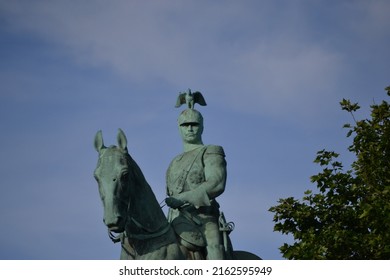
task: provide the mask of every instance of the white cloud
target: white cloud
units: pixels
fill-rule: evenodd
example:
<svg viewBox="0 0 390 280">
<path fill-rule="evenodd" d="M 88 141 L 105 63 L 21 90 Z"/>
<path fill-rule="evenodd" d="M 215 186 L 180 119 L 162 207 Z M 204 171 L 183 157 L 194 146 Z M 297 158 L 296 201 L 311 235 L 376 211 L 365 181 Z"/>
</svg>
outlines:
<svg viewBox="0 0 390 280">
<path fill-rule="evenodd" d="M 193 87 L 206 90 L 212 94 L 209 99 L 223 99 L 231 107 L 241 111 L 247 111 L 275 116 L 287 116 L 292 114 L 306 118 L 321 107 L 326 107 L 324 102 L 334 95 L 343 72 L 347 71 L 343 54 L 334 49 L 317 44 L 308 39 L 311 27 L 307 23 L 309 8 L 302 5 L 283 5 L 284 9 L 280 9 L 270 2 L 260 4 L 236 2 L 228 2 L 224 5 L 199 2 L 165 1 L 146 1 L 140 2 L 121 1 L 107 2 L 103 1 L 83 2 L 52 1 L 26 2 L 10 2 L 4 7 L 8 14 L 8 23 L 13 27 L 38 33 L 49 41 L 53 41 L 64 47 L 75 61 L 84 64 L 106 67 L 121 75 L 126 79 L 143 83 L 159 80 L 178 89 Z M 380 6 L 385 5 L 382 1 L 380 5 L 369 5 L 368 17 L 377 19 L 371 26 L 382 26 L 385 18 Z"/>
<path fill-rule="evenodd" d="M 242 107 L 253 111 L 257 110 L 267 114 L 278 115 L 282 115 L 286 113 L 298 112 L 308 113 L 313 111 L 307 107 L 314 106 L 328 97 L 327 94 L 332 93 L 332 90 L 337 80 L 337 75 L 341 70 L 343 66 L 340 57 L 336 54 L 317 46 L 297 46 L 287 47 L 291 42 L 284 42 L 287 46 L 283 47 L 276 45 L 264 45 L 258 46 L 250 52 L 244 53 L 236 60 L 237 67 L 230 80 L 236 84 L 230 85 L 236 90 L 229 95 L 233 103 L 237 104 L 241 104 Z M 240 80 L 233 81 L 235 77 Z"/>
</svg>

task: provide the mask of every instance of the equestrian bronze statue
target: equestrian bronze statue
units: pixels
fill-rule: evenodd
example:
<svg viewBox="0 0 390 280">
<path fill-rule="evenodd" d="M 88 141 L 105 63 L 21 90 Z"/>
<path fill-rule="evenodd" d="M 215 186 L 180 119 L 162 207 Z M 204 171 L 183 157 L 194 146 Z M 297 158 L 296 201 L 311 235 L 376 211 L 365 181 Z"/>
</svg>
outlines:
<svg viewBox="0 0 390 280">
<path fill-rule="evenodd" d="M 227 223 L 216 198 L 224 192 L 227 176 L 225 154 L 222 146 L 212 145 L 204 145 L 202 140 L 203 120 L 201 113 L 194 109 L 194 103 L 206 105 L 201 92 L 193 92 L 189 91 L 179 95 L 176 107 L 186 103 L 188 107 L 179 115 L 178 125 L 183 144 L 183 152 L 175 157 L 169 165 L 166 175 L 166 187 L 167 197 L 164 202 L 170 207 L 167 218 L 138 165 L 128 153 L 126 135 L 120 128 L 117 137 L 117 146 L 105 147 L 101 130 L 96 133 L 94 144 L 95 148 L 99 155 L 97 166 L 94 175 L 99 187 L 99 192 L 104 208 L 104 216 L 103 220 L 108 229 L 109 235 L 112 241 L 121 243 L 121 259 L 148 259 L 153 260 L 176 259 L 202 260 L 245 259 L 261 259 L 252 253 L 241 251 L 234 251 L 229 235 L 234 227 L 234 223 Z"/>
</svg>

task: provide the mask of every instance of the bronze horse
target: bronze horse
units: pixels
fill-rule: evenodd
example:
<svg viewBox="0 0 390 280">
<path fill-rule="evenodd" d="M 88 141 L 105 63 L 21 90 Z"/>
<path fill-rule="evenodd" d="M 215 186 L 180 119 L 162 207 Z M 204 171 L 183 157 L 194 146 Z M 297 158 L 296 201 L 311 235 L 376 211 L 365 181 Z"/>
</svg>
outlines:
<svg viewBox="0 0 390 280">
<path fill-rule="evenodd" d="M 120 259 L 142 260 L 147 259 L 154 260 L 177 259 L 205 259 L 204 254 L 195 254 L 183 246 L 171 225 L 167 220 L 152 190 L 139 167 L 129 154 L 127 148 L 127 138 L 120 128 L 117 137 L 118 146 L 105 147 L 101 130 L 96 133 L 94 145 L 99 155 L 97 166 L 94 172 L 94 176 L 99 186 L 99 192 L 104 208 L 104 216 L 103 220 L 108 229 L 110 237 L 114 242 L 121 242 L 122 247 Z M 231 259 L 261 259 L 250 253 L 242 251 L 232 251 Z"/>
</svg>

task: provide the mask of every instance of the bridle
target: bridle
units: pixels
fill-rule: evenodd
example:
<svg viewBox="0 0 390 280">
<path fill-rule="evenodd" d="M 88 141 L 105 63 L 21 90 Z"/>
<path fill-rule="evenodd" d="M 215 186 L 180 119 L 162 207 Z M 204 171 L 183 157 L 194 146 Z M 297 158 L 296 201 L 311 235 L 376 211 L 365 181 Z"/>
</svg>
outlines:
<svg viewBox="0 0 390 280">
<path fill-rule="evenodd" d="M 119 235 L 114 235 L 108 228 L 108 234 L 109 238 L 114 242 L 112 243 L 117 243 L 121 241 L 123 242 L 124 238 L 129 237 L 127 238 L 140 240 L 142 241 L 162 236 L 163 235 L 168 232 L 171 226 L 167 221 L 166 224 L 159 229 L 158 231 L 154 232 L 150 232 L 139 234 L 129 233 L 125 230 L 124 232 L 117 234 Z M 144 227 L 138 222 L 133 218 L 130 218 L 137 227 L 138 228 L 143 230 L 146 231 L 146 228 Z"/>
<path fill-rule="evenodd" d="M 108 230 L 108 235 L 110 239 L 111 239 L 113 243 L 123 242 L 126 237 L 127 237 L 131 239 L 142 240 L 146 240 L 162 236 L 163 235 L 168 232 L 171 226 L 166 220 L 166 222 L 161 228 L 154 232 L 151 232 L 138 221 L 133 217 L 130 217 L 130 211 L 131 199 L 129 199 L 128 198 L 127 207 L 124 224 L 124 231 L 116 235 L 109 229 Z M 146 233 L 140 233 L 138 234 L 134 233 L 130 233 L 126 230 L 126 226 L 130 220 L 136 227 L 138 229 Z"/>
<path fill-rule="evenodd" d="M 147 233 L 138 234 L 130 233 L 125 230 L 117 235 L 114 235 L 108 228 L 108 235 L 110 239 L 111 239 L 113 243 L 123 242 L 124 238 L 129 237 L 127 238 L 141 240 L 146 240 L 162 236 L 163 235 L 168 232 L 171 226 L 168 222 L 158 230 L 155 232 L 150 232 L 140 223 L 135 219 L 132 217 L 130 220 L 135 224 L 137 228 L 142 230 L 146 232 Z M 125 229 L 126 227 L 126 223 L 125 223 Z"/>
<path fill-rule="evenodd" d="M 126 228 L 127 220 L 129 216 L 129 213 L 131 201 L 129 198 L 127 205 L 127 208 L 125 217 L 124 228 L 125 228 L 124 232 L 117 234 L 119 235 L 114 235 L 114 234 L 109 228 L 108 231 L 108 235 L 110 239 L 111 239 L 113 243 L 117 243 L 121 241 L 124 236 L 124 235 L 126 232 Z"/>
</svg>

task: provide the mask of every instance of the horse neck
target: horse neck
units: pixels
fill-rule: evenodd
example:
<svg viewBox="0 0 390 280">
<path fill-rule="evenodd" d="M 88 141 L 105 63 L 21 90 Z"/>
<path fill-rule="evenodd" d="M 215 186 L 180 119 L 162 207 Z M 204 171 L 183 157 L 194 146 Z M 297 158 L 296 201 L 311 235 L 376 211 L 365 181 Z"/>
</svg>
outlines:
<svg viewBox="0 0 390 280">
<path fill-rule="evenodd" d="M 134 184 L 131 188 L 131 197 L 130 208 L 128 214 L 129 221 L 133 221 L 133 223 L 140 224 L 142 225 L 143 229 L 147 229 L 147 231 L 153 232 L 157 231 L 166 225 L 167 221 L 166 217 L 159 204 L 150 186 L 146 180 L 141 170 L 133 159 L 133 168 L 135 180 Z"/>
</svg>

